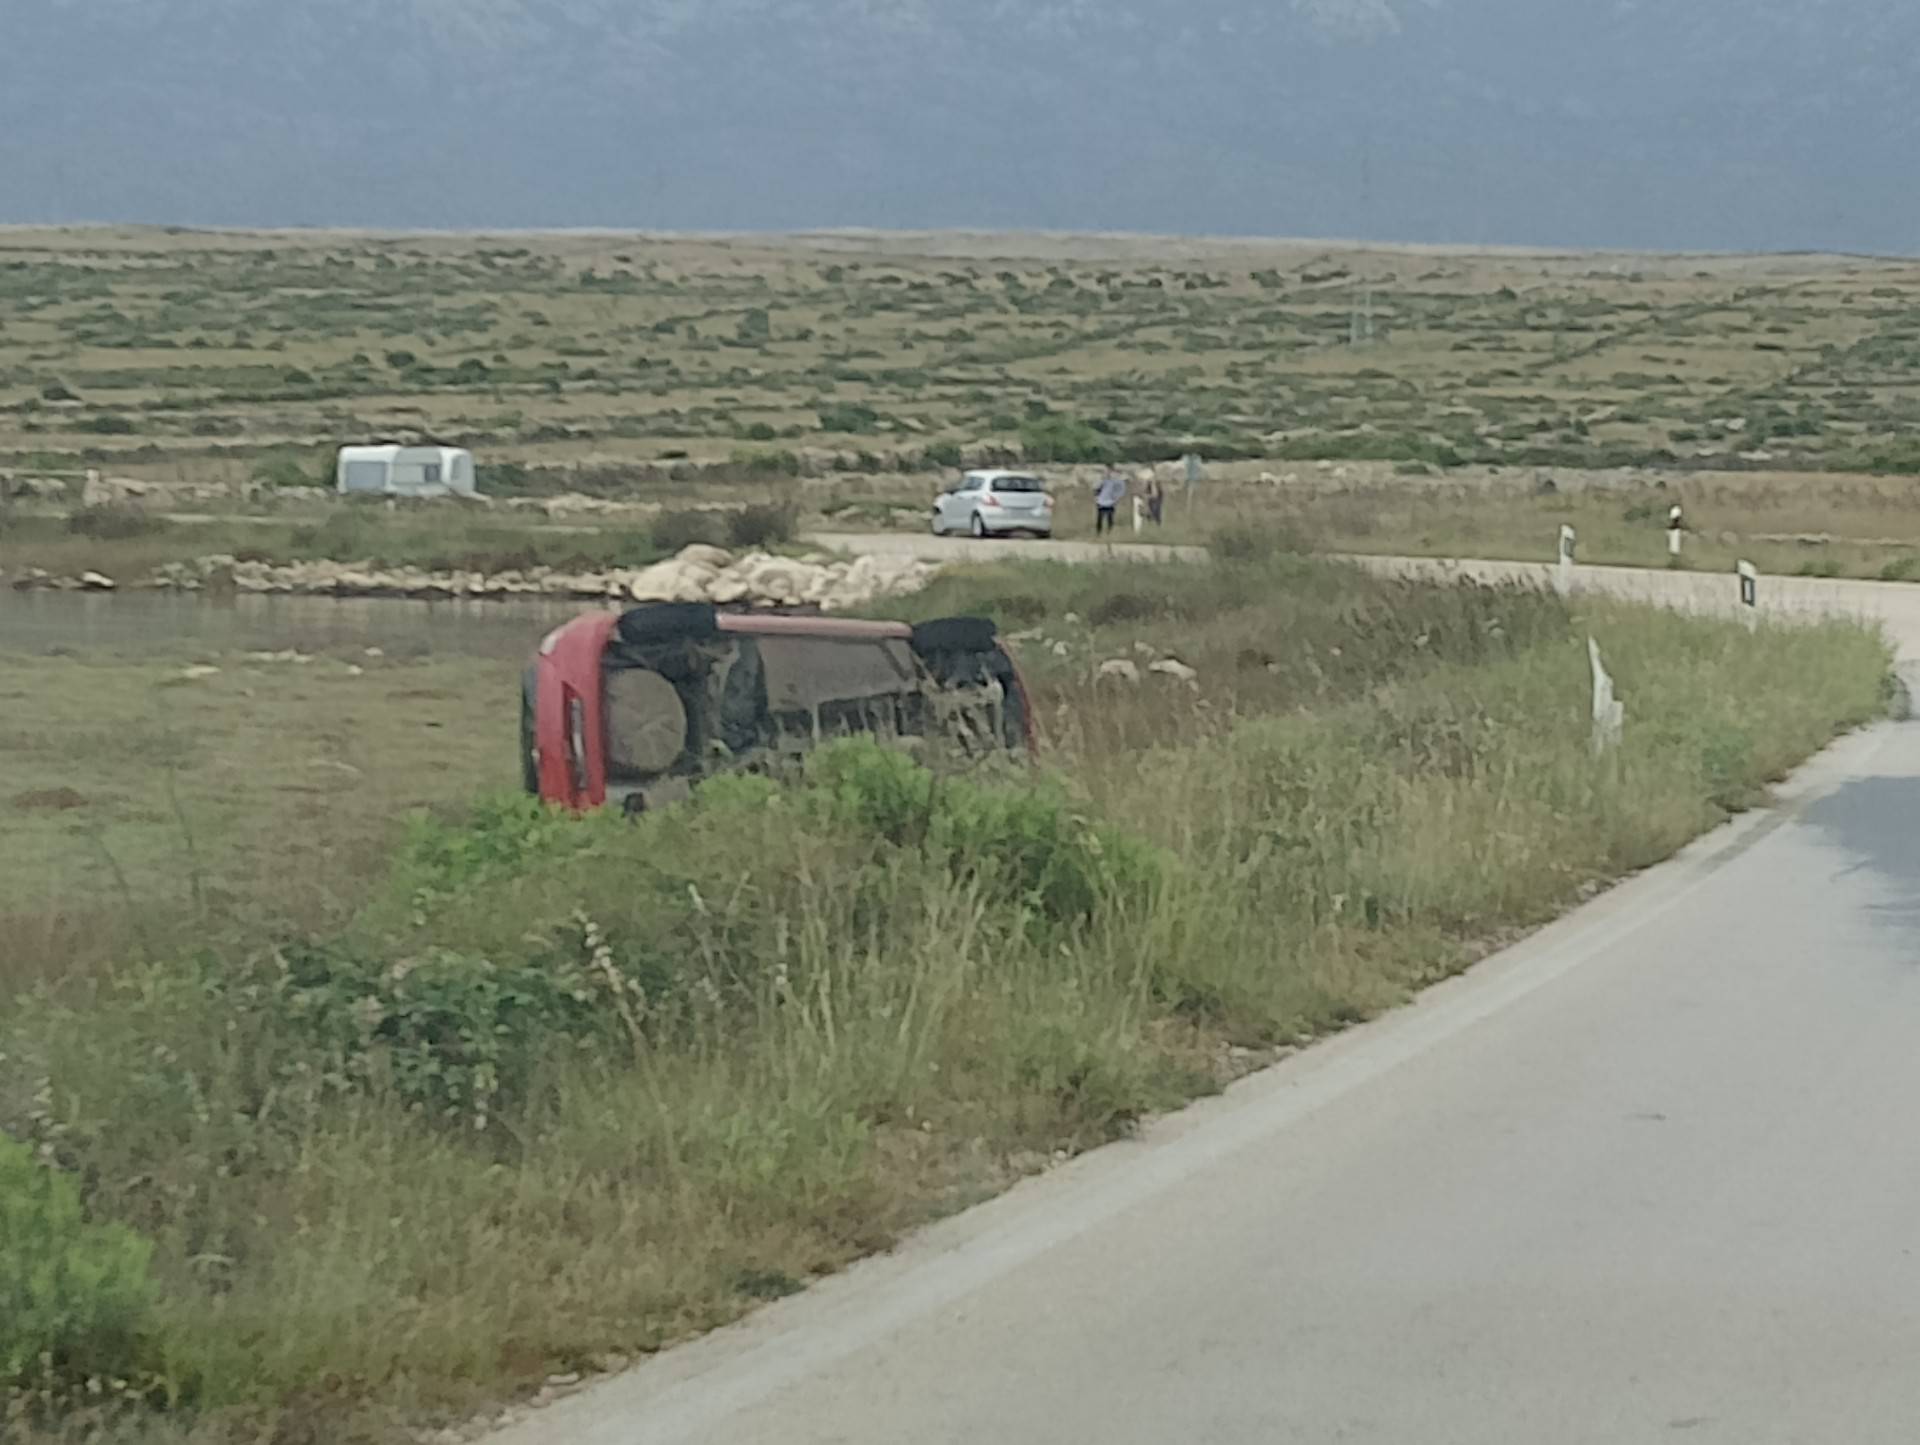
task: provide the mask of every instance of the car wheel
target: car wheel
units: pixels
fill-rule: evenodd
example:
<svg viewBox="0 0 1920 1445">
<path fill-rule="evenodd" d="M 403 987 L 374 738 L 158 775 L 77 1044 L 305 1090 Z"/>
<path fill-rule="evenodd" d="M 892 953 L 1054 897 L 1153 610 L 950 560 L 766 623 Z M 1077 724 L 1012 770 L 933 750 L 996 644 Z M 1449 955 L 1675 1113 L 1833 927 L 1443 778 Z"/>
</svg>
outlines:
<svg viewBox="0 0 1920 1445">
<path fill-rule="evenodd" d="M 617 624 L 619 639 L 630 644 L 641 645 L 685 639 L 704 640 L 717 634 L 717 612 L 712 603 L 663 603 L 642 604 L 624 613 Z"/>
<path fill-rule="evenodd" d="M 940 510 L 936 508 L 932 511 L 930 526 L 931 534 L 936 537 L 945 536 L 945 531 Z"/>
<path fill-rule="evenodd" d="M 988 531 L 982 515 L 977 512 L 972 515 L 970 527 L 971 535 L 977 539 L 985 539 L 988 535 Z"/>
<path fill-rule="evenodd" d="M 970 616 L 955 616 L 932 620 L 914 625 L 911 634 L 910 645 L 919 655 L 962 652 L 986 652 L 998 645 L 997 624 L 990 618 Z"/>
</svg>

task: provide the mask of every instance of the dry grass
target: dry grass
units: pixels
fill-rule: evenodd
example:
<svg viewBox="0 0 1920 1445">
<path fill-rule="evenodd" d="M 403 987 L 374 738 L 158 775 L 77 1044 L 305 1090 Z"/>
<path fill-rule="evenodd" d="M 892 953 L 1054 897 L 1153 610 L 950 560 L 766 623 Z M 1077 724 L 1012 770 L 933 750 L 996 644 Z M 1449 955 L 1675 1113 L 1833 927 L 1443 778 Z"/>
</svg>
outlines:
<svg viewBox="0 0 1920 1445">
<path fill-rule="evenodd" d="M 349 913 L 384 870 L 397 825 L 411 809 L 462 802 L 477 788 L 509 786 L 517 774 L 513 698 L 519 664 L 474 658 L 368 658 L 358 646 L 337 646 L 302 660 L 252 660 L 250 654 L 182 649 L 172 658 L 10 656 L 0 659 L 6 719 L 0 726 L 0 904 L 9 946 L 0 954 L 0 996 L 24 984 L 146 952 L 167 951 L 211 928 L 245 931 L 280 926 L 318 927 Z M 209 666 L 218 672 L 189 678 L 188 668 Z"/>
</svg>

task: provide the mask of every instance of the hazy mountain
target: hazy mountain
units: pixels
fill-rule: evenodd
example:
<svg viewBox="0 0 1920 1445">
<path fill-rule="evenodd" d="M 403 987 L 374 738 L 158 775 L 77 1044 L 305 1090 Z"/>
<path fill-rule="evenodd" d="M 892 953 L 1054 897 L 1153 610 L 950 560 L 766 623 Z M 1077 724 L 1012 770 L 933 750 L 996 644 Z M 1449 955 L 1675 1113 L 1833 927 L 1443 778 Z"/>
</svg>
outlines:
<svg viewBox="0 0 1920 1445">
<path fill-rule="evenodd" d="M 0 0 L 0 220 L 133 219 L 186 223 L 729 228 L 980 226 L 1302 234 L 1636 246 L 1920 250 L 1920 5 L 1910 0 Z"/>
</svg>

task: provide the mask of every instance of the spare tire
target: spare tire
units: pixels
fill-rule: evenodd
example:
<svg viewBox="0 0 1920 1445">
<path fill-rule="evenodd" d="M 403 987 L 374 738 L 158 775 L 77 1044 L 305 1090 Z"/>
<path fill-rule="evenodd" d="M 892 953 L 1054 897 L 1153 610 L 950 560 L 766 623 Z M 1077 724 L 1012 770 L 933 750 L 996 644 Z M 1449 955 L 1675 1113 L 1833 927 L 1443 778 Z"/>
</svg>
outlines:
<svg viewBox="0 0 1920 1445">
<path fill-rule="evenodd" d="M 672 683 L 658 673 L 643 669 L 608 670 L 603 683 L 605 703 L 607 760 L 610 771 L 621 777 L 652 776 L 666 772 L 687 748 L 689 718 L 683 701 Z"/>
<path fill-rule="evenodd" d="M 695 602 L 670 602 L 650 604 L 632 609 L 622 615 L 616 627 L 622 642 L 639 645 L 683 639 L 705 639 L 716 635 L 718 628 L 718 612 L 712 604 Z"/>
<path fill-rule="evenodd" d="M 991 619 L 978 617 L 951 617 L 918 624 L 912 630 L 911 647 L 921 656 L 944 653 L 975 653 L 991 651 L 997 646 L 997 626 Z"/>
</svg>

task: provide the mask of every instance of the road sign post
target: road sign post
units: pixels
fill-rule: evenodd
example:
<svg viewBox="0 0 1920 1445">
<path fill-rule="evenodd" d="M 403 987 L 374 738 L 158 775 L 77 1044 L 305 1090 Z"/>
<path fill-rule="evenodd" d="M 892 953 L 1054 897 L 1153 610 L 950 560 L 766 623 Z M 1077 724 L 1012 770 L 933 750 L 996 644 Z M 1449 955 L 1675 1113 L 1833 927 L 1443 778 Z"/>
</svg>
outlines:
<svg viewBox="0 0 1920 1445">
<path fill-rule="evenodd" d="M 1564 596 L 1571 592 L 1573 581 L 1577 540 L 1574 528 L 1564 524 L 1560 529 L 1558 549 L 1558 559 L 1555 578 L 1556 589 Z"/>
</svg>

